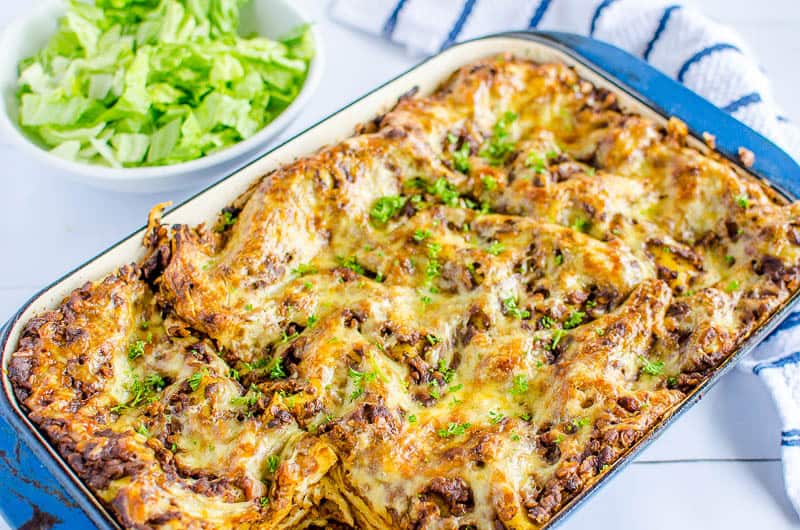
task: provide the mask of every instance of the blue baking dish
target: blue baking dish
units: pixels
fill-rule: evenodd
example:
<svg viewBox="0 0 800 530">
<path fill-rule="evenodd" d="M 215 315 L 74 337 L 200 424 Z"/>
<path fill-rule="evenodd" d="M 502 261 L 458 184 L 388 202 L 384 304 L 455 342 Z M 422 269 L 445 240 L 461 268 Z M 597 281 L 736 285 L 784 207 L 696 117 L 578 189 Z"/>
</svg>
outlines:
<svg viewBox="0 0 800 530">
<path fill-rule="evenodd" d="M 245 190 L 255 178 L 288 161 L 350 135 L 356 124 L 363 123 L 389 109 L 400 95 L 417 86 L 423 93 L 430 91 L 454 70 L 475 59 L 507 51 L 541 61 L 561 61 L 573 66 L 581 76 L 616 93 L 622 106 L 664 122 L 673 115 L 687 123 L 698 148 L 707 149 L 699 139 L 704 131 L 716 135 L 717 150 L 742 170 L 762 180 L 780 196 L 788 200 L 800 197 L 800 166 L 768 140 L 640 60 L 612 46 L 582 36 L 552 32 L 515 32 L 493 35 L 458 44 L 429 59 L 345 107 L 178 206 L 163 217 L 165 222 L 196 223 L 211 220 L 218 211 Z M 21 327 L 35 314 L 56 306 L 67 293 L 89 279 L 99 278 L 119 266 L 141 257 L 141 229 L 36 294 L 5 324 L 0 335 L 3 371 L 0 399 L 0 511 L 13 527 L 74 529 L 96 527 L 107 529 L 120 527 L 25 416 L 14 396 L 5 369 L 16 344 Z M 797 293 L 747 340 L 745 344 L 627 453 L 609 471 L 570 502 L 547 524 L 550 529 L 563 521 L 694 403 L 741 358 L 765 338 L 791 311 L 798 299 Z M 755 164 L 749 169 L 739 166 L 738 153 L 741 146 L 755 153 Z"/>
</svg>

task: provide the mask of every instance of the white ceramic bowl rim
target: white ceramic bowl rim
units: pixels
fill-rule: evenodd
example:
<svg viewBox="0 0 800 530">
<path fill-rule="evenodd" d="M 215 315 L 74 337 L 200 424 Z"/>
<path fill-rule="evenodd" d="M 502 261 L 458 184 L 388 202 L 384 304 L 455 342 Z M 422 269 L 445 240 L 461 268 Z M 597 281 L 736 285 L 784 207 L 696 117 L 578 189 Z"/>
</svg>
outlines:
<svg viewBox="0 0 800 530">
<path fill-rule="evenodd" d="M 189 173 L 196 170 L 207 169 L 256 150 L 259 144 L 267 144 L 269 137 L 282 130 L 295 116 L 295 109 L 302 108 L 316 88 L 321 78 L 324 58 L 321 34 L 318 28 L 303 11 L 297 8 L 292 1 L 281 0 L 288 10 L 292 11 L 298 19 L 310 25 L 316 51 L 310 62 L 306 78 L 302 87 L 296 98 L 273 120 L 251 137 L 215 152 L 197 159 L 170 165 L 121 168 L 72 161 L 53 154 L 33 142 L 11 120 L 4 96 L 0 95 L 0 124 L 8 137 L 14 140 L 16 144 L 34 156 L 46 158 L 48 163 L 75 174 L 87 175 L 99 180 L 133 179 L 145 181 L 149 179 L 162 179 L 167 176 Z M 39 5 L 31 12 L 10 23 L 0 34 L 0 50 L 10 50 L 9 40 L 26 25 L 22 21 L 36 18 L 58 5 L 64 5 L 63 0 L 50 0 Z M 22 58 L 11 58 L 16 61 Z"/>
</svg>

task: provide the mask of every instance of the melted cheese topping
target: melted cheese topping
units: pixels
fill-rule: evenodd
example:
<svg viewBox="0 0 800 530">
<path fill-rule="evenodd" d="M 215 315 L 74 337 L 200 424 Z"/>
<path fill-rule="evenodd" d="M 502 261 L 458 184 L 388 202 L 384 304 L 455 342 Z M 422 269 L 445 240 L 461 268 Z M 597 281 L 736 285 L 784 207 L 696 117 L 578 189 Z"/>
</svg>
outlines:
<svg viewBox="0 0 800 530">
<path fill-rule="evenodd" d="M 593 482 L 715 368 L 798 288 L 800 206 L 785 205 L 757 181 L 737 174 L 725 161 L 685 146 L 685 128 L 674 121 L 667 132 L 644 118 L 619 111 L 614 96 L 579 79 L 570 68 L 504 57 L 464 66 L 430 97 L 407 97 L 369 130 L 263 177 L 211 227 L 161 226 L 155 210 L 145 239 L 149 252 L 143 261 L 75 291 L 60 307 L 29 322 L 9 368 L 13 383 L 31 418 L 126 527 L 197 528 L 535 528 L 546 524 L 566 502 Z"/>
</svg>

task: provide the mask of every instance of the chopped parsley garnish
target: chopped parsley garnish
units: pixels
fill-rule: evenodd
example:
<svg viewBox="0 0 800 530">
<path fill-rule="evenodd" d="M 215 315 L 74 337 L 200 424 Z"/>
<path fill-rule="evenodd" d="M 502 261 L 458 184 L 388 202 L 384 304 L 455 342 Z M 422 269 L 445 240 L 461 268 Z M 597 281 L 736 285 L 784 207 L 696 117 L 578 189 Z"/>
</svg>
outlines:
<svg viewBox="0 0 800 530">
<path fill-rule="evenodd" d="M 430 345 L 434 345 L 442 341 L 441 340 L 441 339 L 434 335 L 430 334 L 429 334 L 425 336 L 427 341 Z"/>
<path fill-rule="evenodd" d="M 309 264 L 298 264 L 297 267 L 292 270 L 292 273 L 296 275 L 301 277 L 310 274 L 315 274 L 319 271 L 316 266 Z"/>
<path fill-rule="evenodd" d="M 577 430 L 585 426 L 589 425 L 590 421 L 588 417 L 581 417 L 583 418 L 576 419 L 572 421 L 572 424 L 576 431 Z"/>
<path fill-rule="evenodd" d="M 667 378 L 666 382 L 668 387 L 672 388 L 678 385 L 678 381 L 677 377 L 671 376 Z"/>
<path fill-rule="evenodd" d="M 229 377 L 235 380 L 235 381 L 239 381 L 240 380 L 240 376 L 239 371 L 233 368 L 229 368 Z"/>
<path fill-rule="evenodd" d="M 510 391 L 512 395 L 519 395 L 527 393 L 529 387 L 527 378 L 523 375 L 519 374 L 514 377 L 512 383 L 512 387 Z"/>
<path fill-rule="evenodd" d="M 430 237 L 431 233 L 429 230 L 424 230 L 416 229 L 413 235 L 413 239 L 418 242 L 423 242 L 426 238 Z"/>
<path fill-rule="evenodd" d="M 529 319 L 531 314 L 529 310 L 519 308 L 518 305 L 517 299 L 512 296 L 504 299 L 502 301 L 505 312 L 509 315 L 518 319 Z"/>
<path fill-rule="evenodd" d="M 248 311 L 253 311 L 254 307 L 252 304 L 249 303 L 245 305 L 245 310 Z"/>
<path fill-rule="evenodd" d="M 208 370 L 204 367 L 191 375 L 187 380 L 189 386 L 193 392 L 198 389 L 204 377 L 208 374 Z"/>
<path fill-rule="evenodd" d="M 134 408 L 142 404 L 149 404 L 153 402 L 157 399 L 156 393 L 164 389 L 166 382 L 159 374 L 152 374 L 141 380 L 136 374 L 128 390 L 133 395 L 127 403 L 117 405 L 111 409 L 114 412 L 119 412 L 127 408 Z"/>
<path fill-rule="evenodd" d="M 659 375 L 663 372 L 664 366 L 664 362 L 659 360 L 657 361 L 651 361 L 643 356 L 639 356 L 640 361 L 642 362 L 642 366 L 641 371 L 648 375 Z"/>
<path fill-rule="evenodd" d="M 427 186 L 427 191 L 441 200 L 445 205 L 453 207 L 458 206 L 459 194 L 454 185 L 452 184 L 444 178 L 439 178 L 431 185 Z"/>
<path fill-rule="evenodd" d="M 451 369 L 446 363 L 444 359 L 440 359 L 437 366 L 437 370 L 442 374 L 445 384 L 450 384 L 455 376 L 455 370 Z"/>
<path fill-rule="evenodd" d="M 338 255 L 337 260 L 338 264 L 353 271 L 358 274 L 363 275 L 367 272 L 364 267 L 358 263 L 357 259 L 353 256 L 347 257 L 347 258 Z"/>
<path fill-rule="evenodd" d="M 553 350 L 557 347 L 560 341 L 563 337 L 567 335 L 567 331 L 563 329 L 555 329 L 553 332 L 553 338 L 551 343 L 547 349 Z"/>
<path fill-rule="evenodd" d="M 555 323 L 554 319 L 547 315 L 543 315 L 540 319 L 539 322 L 543 328 L 551 328 Z"/>
<path fill-rule="evenodd" d="M 735 262 L 735 258 L 731 255 L 726 255 L 725 257 L 726 263 L 730 266 L 732 266 Z"/>
<path fill-rule="evenodd" d="M 725 290 L 729 293 L 731 293 L 739 289 L 740 285 L 739 281 L 734 279 L 729 282 L 725 288 Z"/>
<path fill-rule="evenodd" d="M 573 222 L 571 228 L 576 231 L 584 233 L 588 232 L 589 228 L 591 224 L 589 220 L 583 217 L 579 217 Z"/>
<path fill-rule="evenodd" d="M 521 439 L 518 433 L 512 433 L 510 437 L 511 440 L 515 442 L 521 441 L 519 440 Z"/>
<path fill-rule="evenodd" d="M 505 249 L 505 247 L 502 243 L 498 241 L 493 241 L 487 249 L 487 252 L 495 256 L 497 256 L 502 253 Z"/>
<path fill-rule="evenodd" d="M 532 419 L 532 415 L 531 414 L 526 412 L 526 413 L 519 415 L 519 418 L 526 422 L 531 420 Z"/>
<path fill-rule="evenodd" d="M 458 436 L 465 434 L 468 429 L 472 426 L 470 423 L 458 423 L 450 422 L 446 428 L 439 429 L 437 432 L 438 435 L 443 438 L 448 438 Z"/>
<path fill-rule="evenodd" d="M 742 195 L 738 197 L 737 196 L 736 201 L 739 206 L 743 208 L 748 208 L 750 204 L 750 200 L 748 196 L 744 195 Z"/>
<path fill-rule="evenodd" d="M 355 400 L 365 393 L 364 385 L 375 380 L 377 377 L 377 371 L 369 372 L 360 372 L 350 367 L 348 370 L 348 376 L 354 380 L 355 390 L 350 394 L 349 398 L 351 402 Z"/>
<path fill-rule="evenodd" d="M 449 134 L 448 137 L 449 142 L 455 147 L 452 154 L 455 169 L 465 174 L 470 171 L 470 163 L 469 159 L 471 152 L 471 148 L 469 142 L 463 141 L 460 147 L 456 149 L 455 146 L 459 139 L 453 134 Z"/>
<path fill-rule="evenodd" d="M 275 455 L 269 455 L 267 462 L 267 471 L 270 473 L 275 473 L 277 470 L 280 462 L 279 458 Z"/>
<path fill-rule="evenodd" d="M 427 305 L 433 302 L 430 296 L 424 295 L 420 298 L 420 299 L 423 304 Z"/>
<path fill-rule="evenodd" d="M 136 428 L 136 432 L 141 435 L 146 437 L 150 437 L 150 434 L 146 426 L 142 423 Z"/>
<path fill-rule="evenodd" d="M 412 414 L 408 415 L 407 419 L 409 423 L 413 423 L 417 422 L 417 417 L 415 414 Z"/>
<path fill-rule="evenodd" d="M 438 259 L 438 255 L 441 250 L 441 245 L 438 243 L 430 242 L 427 244 L 428 262 L 425 273 L 426 279 L 426 284 L 431 285 L 434 279 L 438 277 L 441 273 L 441 265 Z"/>
<path fill-rule="evenodd" d="M 307 328 L 313 328 L 317 323 L 319 319 L 315 314 L 310 314 L 307 320 Z"/>
<path fill-rule="evenodd" d="M 294 333 L 289 334 L 284 330 L 282 330 L 281 335 L 281 343 L 287 343 L 295 339 L 299 336 L 299 332 L 297 331 L 292 332 Z"/>
<path fill-rule="evenodd" d="M 269 499 L 267 496 L 263 496 L 259 498 L 259 503 L 262 507 L 266 507 L 269 503 Z"/>
<path fill-rule="evenodd" d="M 235 223 L 238 217 L 229 210 L 223 210 L 222 215 L 221 222 L 218 229 L 218 232 L 222 232 Z"/>
<path fill-rule="evenodd" d="M 283 367 L 283 358 L 277 357 L 272 364 L 269 371 L 269 377 L 274 380 L 283 378 L 287 376 L 287 375 Z"/>
<path fill-rule="evenodd" d="M 515 146 L 514 142 L 510 139 L 508 128 L 517 118 L 517 114 L 507 110 L 493 126 L 493 135 L 484 145 L 478 155 L 488 160 L 491 165 L 499 166 L 504 164 L 509 154 L 514 150 Z"/>
<path fill-rule="evenodd" d="M 604 328 L 603 328 L 597 327 L 599 328 L 595 328 L 595 333 L 599 336 L 604 336 L 605 332 Z"/>
<path fill-rule="evenodd" d="M 488 413 L 490 420 L 491 424 L 496 424 L 503 420 L 505 416 L 502 412 L 495 412 L 490 410 Z"/>
<path fill-rule="evenodd" d="M 559 266 L 563 264 L 563 254 L 559 253 L 558 252 L 555 256 L 555 262 L 557 266 Z"/>
<path fill-rule="evenodd" d="M 127 355 L 129 360 L 133 360 L 144 355 L 145 342 L 141 340 L 138 340 L 129 346 Z"/>
<path fill-rule="evenodd" d="M 544 158 L 535 152 L 530 152 L 527 157 L 525 163 L 526 166 L 533 169 L 537 173 L 544 173 L 546 165 Z"/>
<path fill-rule="evenodd" d="M 262 392 L 258 388 L 253 385 L 251 385 L 246 394 L 242 396 L 235 397 L 231 400 L 231 404 L 238 406 L 243 406 L 249 408 L 255 406 L 262 395 Z"/>
<path fill-rule="evenodd" d="M 376 223 L 385 224 L 393 217 L 400 212 L 407 202 L 407 198 L 402 196 L 385 196 L 376 200 L 370 211 L 370 216 Z"/>
<path fill-rule="evenodd" d="M 571 329 L 576 327 L 580 325 L 586 315 L 584 312 L 578 311 L 573 311 L 563 325 L 563 329 Z"/>
<path fill-rule="evenodd" d="M 486 191 L 493 191 L 497 186 L 497 181 L 492 177 L 483 176 L 482 181 L 483 185 Z"/>
</svg>

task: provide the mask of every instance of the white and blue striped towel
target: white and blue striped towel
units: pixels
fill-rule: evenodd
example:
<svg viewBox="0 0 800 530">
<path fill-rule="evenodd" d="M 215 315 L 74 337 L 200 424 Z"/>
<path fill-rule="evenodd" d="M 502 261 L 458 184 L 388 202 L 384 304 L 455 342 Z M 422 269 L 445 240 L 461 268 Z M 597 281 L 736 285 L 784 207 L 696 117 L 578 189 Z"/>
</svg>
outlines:
<svg viewBox="0 0 800 530">
<path fill-rule="evenodd" d="M 734 31 L 705 17 L 688 4 L 656 0 L 335 0 L 330 13 L 337 21 L 386 38 L 403 45 L 412 53 L 423 55 L 435 53 L 459 41 L 494 32 L 524 29 L 558 30 L 587 35 L 613 44 L 645 60 L 772 140 L 796 159 L 800 161 L 800 131 L 782 116 L 773 96 L 770 84 L 745 44 Z M 740 366 L 760 376 L 772 393 L 783 423 L 782 448 L 785 487 L 795 508 L 800 515 L 800 350 L 800 316 L 800 312 L 791 315 L 781 327 L 762 344 L 756 354 L 762 361 L 745 361 Z"/>
</svg>

